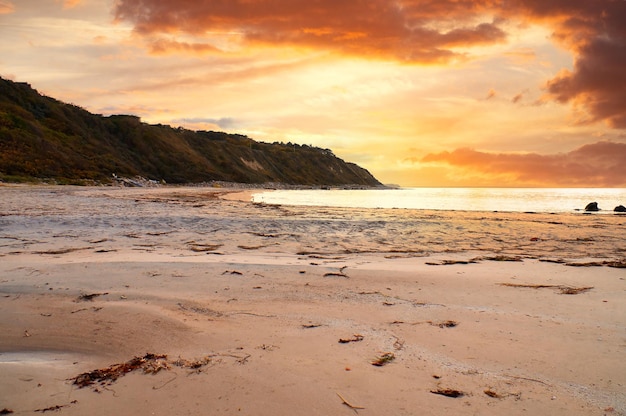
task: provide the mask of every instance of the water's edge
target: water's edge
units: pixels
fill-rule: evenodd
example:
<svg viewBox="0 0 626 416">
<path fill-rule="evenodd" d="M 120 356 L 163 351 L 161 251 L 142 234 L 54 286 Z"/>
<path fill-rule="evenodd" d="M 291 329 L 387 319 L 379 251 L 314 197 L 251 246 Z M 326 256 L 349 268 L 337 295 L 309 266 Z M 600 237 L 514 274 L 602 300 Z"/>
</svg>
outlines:
<svg viewBox="0 0 626 416">
<path fill-rule="evenodd" d="M 424 210 L 524 212 L 555 213 L 585 213 L 585 207 L 592 202 L 597 202 L 600 209 L 599 214 L 614 213 L 614 208 L 620 205 L 626 205 L 626 189 L 620 188 L 440 188 L 402 188 L 392 189 L 345 190 L 341 189 L 321 190 L 271 190 L 252 193 L 252 202 L 275 205 L 318 206 L 353 208 L 416 209 Z"/>
</svg>

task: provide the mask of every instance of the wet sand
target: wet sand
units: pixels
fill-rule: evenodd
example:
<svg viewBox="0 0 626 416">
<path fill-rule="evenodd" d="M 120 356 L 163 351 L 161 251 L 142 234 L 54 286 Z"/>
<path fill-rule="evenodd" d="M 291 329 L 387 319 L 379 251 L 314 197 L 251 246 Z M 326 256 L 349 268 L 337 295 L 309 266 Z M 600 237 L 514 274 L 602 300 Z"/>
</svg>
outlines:
<svg viewBox="0 0 626 416">
<path fill-rule="evenodd" d="M 246 194 L 236 190 L 204 188 L 164 188 L 144 189 L 0 186 L 0 408 L 23 414 L 53 410 L 65 415 L 153 414 L 158 415 L 322 415 L 337 414 L 406 415 L 475 414 L 626 415 L 626 274 L 620 266 L 626 260 L 625 216 L 609 215 L 374 210 L 273 206 L 246 202 Z M 149 354 L 164 354 L 156 375 L 137 370 L 103 384 L 80 387 L 72 382 L 79 375 Z M 389 358 L 380 367 L 371 364 L 382 357 Z"/>
</svg>

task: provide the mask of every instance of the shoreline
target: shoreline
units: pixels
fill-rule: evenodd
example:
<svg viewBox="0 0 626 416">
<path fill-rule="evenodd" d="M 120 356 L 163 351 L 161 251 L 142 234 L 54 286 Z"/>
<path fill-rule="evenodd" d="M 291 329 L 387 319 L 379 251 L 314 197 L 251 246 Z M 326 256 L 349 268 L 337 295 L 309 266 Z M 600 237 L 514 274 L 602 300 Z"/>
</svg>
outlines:
<svg viewBox="0 0 626 416">
<path fill-rule="evenodd" d="M 626 325 L 624 272 L 603 262 L 624 262 L 623 231 L 613 216 L 554 216 L 539 214 L 467 213 L 462 216 L 436 212 L 271 206 L 244 202 L 249 191 L 201 188 L 31 188 L 4 188 L 0 211 L 0 313 L 3 335 L 0 341 L 0 406 L 19 414 L 56 407 L 66 415 L 123 413 L 184 414 L 248 414 L 252 415 L 337 414 L 477 414 L 626 415 L 623 329 Z M 70 380 L 78 375 L 148 354 L 168 354 L 163 369 L 154 375 L 135 371 L 97 388 L 77 388 Z M 388 353 L 392 359 L 380 368 L 370 363 Z M 176 365 L 177 360 L 197 362 L 196 369 Z M 455 398 L 439 394 L 451 389 L 463 394 Z"/>
<path fill-rule="evenodd" d="M 147 193 L 160 188 L 164 193 L 168 190 L 211 190 L 222 199 L 227 200 L 282 206 L 325 208 L 333 208 L 360 209 L 426 211 L 439 212 L 462 213 L 468 212 L 473 213 L 532 214 L 553 215 L 573 214 L 594 215 L 611 215 L 622 216 L 626 213 L 620 210 L 624 205 L 616 206 L 614 210 L 606 209 L 588 210 L 584 208 L 573 208 L 566 210 L 525 210 L 489 209 L 435 208 L 362 206 L 358 207 L 336 205 L 310 204 L 292 204 L 281 202 L 274 202 L 268 203 L 264 201 L 258 202 L 252 200 L 253 195 L 259 193 L 270 193 L 274 191 L 331 191 L 335 190 L 344 191 L 378 190 L 383 191 L 387 190 L 398 191 L 416 189 L 515 189 L 519 190 L 528 189 L 551 189 L 549 188 L 496 188 L 482 187 L 478 188 L 412 187 L 403 188 L 397 185 L 368 186 L 356 185 L 339 185 L 335 186 L 317 185 L 296 185 L 281 183 L 244 183 L 217 181 L 187 184 L 163 184 L 141 178 L 145 184 L 133 185 L 64 185 L 41 183 L 20 183 L 0 182 L 0 186 L 8 189 L 25 187 L 40 188 L 57 187 L 75 189 L 99 189 L 142 190 Z M 586 189 L 584 188 L 557 188 L 561 189 Z M 620 188 L 601 188 L 611 190 Z"/>
</svg>

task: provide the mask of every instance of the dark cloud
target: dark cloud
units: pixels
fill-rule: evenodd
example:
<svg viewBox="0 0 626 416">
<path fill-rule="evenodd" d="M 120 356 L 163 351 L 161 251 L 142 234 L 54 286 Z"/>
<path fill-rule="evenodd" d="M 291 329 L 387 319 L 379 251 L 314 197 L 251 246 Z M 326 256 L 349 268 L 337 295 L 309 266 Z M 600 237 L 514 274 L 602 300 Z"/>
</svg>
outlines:
<svg viewBox="0 0 626 416">
<path fill-rule="evenodd" d="M 626 128 L 626 78 L 623 74 L 626 67 L 626 1 L 616 0 L 400 0 L 214 0 L 117 0 L 113 9 L 117 20 L 133 22 L 136 31 L 143 35 L 187 33 L 201 36 L 210 32 L 237 33 L 243 42 L 281 46 L 293 46 L 327 50 L 342 53 L 414 63 L 445 63 L 456 58 L 463 58 L 458 48 L 499 43 L 506 40 L 503 22 L 535 23 L 550 27 L 554 40 L 572 52 L 575 58 L 573 71 L 561 72 L 546 83 L 546 99 L 565 103 L 570 102 L 587 110 L 592 121 L 605 121 L 615 128 Z M 151 45 L 154 53 L 163 53 L 168 51 L 205 53 L 212 50 L 210 45 L 160 41 Z"/>
<path fill-rule="evenodd" d="M 626 41 L 620 42 L 610 39 L 596 39 L 580 49 L 580 55 L 576 61 L 573 72 L 563 71 L 547 83 L 547 90 L 552 97 L 561 102 L 573 102 L 584 106 L 591 115 L 591 121 L 605 120 L 610 126 L 617 128 L 626 128 Z"/>
<path fill-rule="evenodd" d="M 299 0 L 209 0 L 205 1 L 177 0 L 118 0 L 114 11 L 117 19 L 134 22 L 136 32 L 145 34 L 185 32 L 199 35 L 211 31 L 239 32 L 245 41 L 278 45 L 290 45 L 318 48 L 358 55 L 375 56 L 412 62 L 442 62 L 458 55 L 449 48 L 461 46 L 491 44 L 504 41 L 506 36 L 504 32 L 492 19 L 492 14 L 483 17 L 484 7 L 478 7 L 480 2 L 444 0 L 438 2 L 411 0 L 396 2 L 385 0 L 326 0 L 308 1 Z M 444 25 L 447 29 L 436 29 L 440 23 L 455 22 L 455 26 Z"/>
<path fill-rule="evenodd" d="M 467 148 L 427 155 L 420 161 L 425 163 L 436 162 L 442 162 L 474 173 L 495 176 L 503 176 L 514 177 L 514 185 L 537 184 L 560 186 L 584 186 L 603 187 L 626 186 L 626 177 L 621 173 L 626 163 L 626 144 L 604 141 L 583 146 L 571 152 L 550 155 L 530 154 L 486 153 Z"/>
<path fill-rule="evenodd" d="M 626 1 L 616 0 L 529 0 L 520 2 L 515 11 L 527 19 L 548 24 L 553 30 L 553 38 L 575 54 L 575 61 L 573 71 L 562 71 L 546 84 L 548 98 L 563 102 L 571 102 L 586 109 L 593 121 L 604 121 L 614 128 L 626 128 L 626 56 Z"/>
</svg>

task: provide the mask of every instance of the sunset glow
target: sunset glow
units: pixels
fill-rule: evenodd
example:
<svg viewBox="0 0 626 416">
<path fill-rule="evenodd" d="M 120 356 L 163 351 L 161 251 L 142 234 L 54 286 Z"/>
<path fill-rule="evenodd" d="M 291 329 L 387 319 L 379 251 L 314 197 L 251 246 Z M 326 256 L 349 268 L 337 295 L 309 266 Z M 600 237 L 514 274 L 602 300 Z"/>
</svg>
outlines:
<svg viewBox="0 0 626 416">
<path fill-rule="evenodd" d="M 366 0 L 323 0 L 317 1 L 279 0 L 0 0 L 0 77 L 27 82 L 42 93 L 100 114 L 136 114 L 145 122 L 245 134 L 256 140 L 291 142 L 332 149 L 337 156 L 368 169 L 379 181 L 407 186 L 487 186 L 626 187 L 626 24 L 626 1 L 618 0 Z"/>
</svg>

